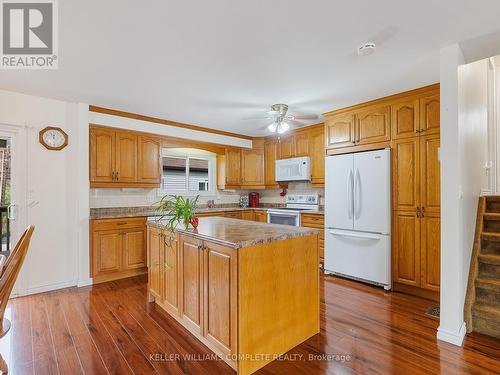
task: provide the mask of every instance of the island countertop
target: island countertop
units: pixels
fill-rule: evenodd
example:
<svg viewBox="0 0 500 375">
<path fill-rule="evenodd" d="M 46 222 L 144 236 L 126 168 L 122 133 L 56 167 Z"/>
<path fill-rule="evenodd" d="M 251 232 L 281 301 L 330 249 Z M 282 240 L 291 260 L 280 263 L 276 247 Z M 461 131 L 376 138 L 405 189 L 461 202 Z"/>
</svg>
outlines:
<svg viewBox="0 0 500 375">
<path fill-rule="evenodd" d="M 311 235 L 318 234 L 319 230 L 311 228 L 273 224 L 243 220 L 220 217 L 203 217 L 199 219 L 199 224 L 196 230 L 191 227 L 186 231 L 182 225 L 178 225 L 177 232 L 197 238 L 214 242 L 236 249 L 266 243 Z M 156 218 L 150 217 L 148 220 L 148 226 L 161 227 L 163 223 Z"/>
</svg>

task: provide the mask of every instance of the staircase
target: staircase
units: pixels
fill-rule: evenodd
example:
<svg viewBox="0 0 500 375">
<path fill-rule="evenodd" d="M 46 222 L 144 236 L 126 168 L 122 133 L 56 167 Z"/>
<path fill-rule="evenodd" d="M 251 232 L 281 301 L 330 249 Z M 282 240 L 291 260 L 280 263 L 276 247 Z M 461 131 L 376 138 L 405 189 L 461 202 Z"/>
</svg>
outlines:
<svg viewBox="0 0 500 375">
<path fill-rule="evenodd" d="M 465 307 L 465 316 L 468 333 L 472 331 L 500 338 L 500 196 L 486 196 L 479 199 L 475 238 L 471 260 L 467 293 Z"/>
</svg>

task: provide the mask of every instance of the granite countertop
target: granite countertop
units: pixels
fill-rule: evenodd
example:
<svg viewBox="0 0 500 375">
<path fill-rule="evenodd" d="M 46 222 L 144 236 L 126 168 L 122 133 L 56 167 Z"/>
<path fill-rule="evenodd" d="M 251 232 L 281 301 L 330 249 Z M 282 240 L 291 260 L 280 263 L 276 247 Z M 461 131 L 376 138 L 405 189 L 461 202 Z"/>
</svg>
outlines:
<svg viewBox="0 0 500 375">
<path fill-rule="evenodd" d="M 199 225 L 196 230 L 192 228 L 185 230 L 181 225 L 176 229 L 179 233 L 195 237 L 203 240 L 207 240 L 236 249 L 255 245 L 310 235 L 319 233 L 319 230 L 310 228 L 273 224 L 220 217 L 203 217 L 199 219 Z M 158 227 L 163 224 L 153 217 L 148 219 L 148 225 Z"/>
</svg>

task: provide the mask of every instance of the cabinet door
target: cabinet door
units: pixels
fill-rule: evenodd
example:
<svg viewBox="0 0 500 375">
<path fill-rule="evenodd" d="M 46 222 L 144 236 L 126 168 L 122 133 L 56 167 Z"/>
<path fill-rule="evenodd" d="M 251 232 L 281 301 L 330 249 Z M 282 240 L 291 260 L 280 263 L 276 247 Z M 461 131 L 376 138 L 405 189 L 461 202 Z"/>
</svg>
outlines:
<svg viewBox="0 0 500 375">
<path fill-rule="evenodd" d="M 179 244 L 180 258 L 180 266 L 179 270 L 180 274 L 181 315 L 185 325 L 193 332 L 202 334 L 203 330 L 203 252 L 202 241 L 186 236 L 180 236 Z"/>
<path fill-rule="evenodd" d="M 440 214 L 434 213 L 424 213 L 421 219 L 421 287 L 427 289 L 435 291 L 439 291 L 440 285 Z"/>
<path fill-rule="evenodd" d="M 120 182 L 130 182 L 135 183 L 137 180 L 137 142 L 138 138 L 135 134 L 124 132 L 117 132 L 115 137 L 116 151 L 116 180 Z"/>
<path fill-rule="evenodd" d="M 164 304 L 170 312 L 178 316 L 179 314 L 179 254 L 177 237 L 175 236 L 170 239 L 167 238 L 164 247 L 164 277 L 163 281 L 164 289 Z"/>
<path fill-rule="evenodd" d="M 307 131 L 303 131 L 295 135 L 295 157 L 309 156 L 310 152 L 310 140 L 309 135 Z"/>
<path fill-rule="evenodd" d="M 255 216 L 254 215 L 254 211 L 243 211 L 241 214 L 241 218 L 244 220 L 254 221 Z"/>
<path fill-rule="evenodd" d="M 394 141 L 393 150 L 393 208 L 396 210 L 408 210 L 414 212 L 419 205 L 420 199 L 420 160 L 419 137 L 407 138 Z"/>
<path fill-rule="evenodd" d="M 142 268 L 146 266 L 146 249 L 145 228 L 138 228 L 136 229 L 130 229 L 123 232 L 123 269 L 128 270 Z"/>
<path fill-rule="evenodd" d="M 251 150 L 242 150 L 241 155 L 242 159 L 241 164 L 242 186 L 264 187 L 264 149 L 255 149 Z"/>
<path fill-rule="evenodd" d="M 255 221 L 260 222 L 267 222 L 267 212 L 265 211 L 255 211 Z"/>
<path fill-rule="evenodd" d="M 398 103 L 391 106 L 392 119 L 392 138 L 395 139 L 414 137 L 417 135 L 420 128 L 419 117 L 419 100 L 412 100 Z"/>
<path fill-rule="evenodd" d="M 236 352 L 237 314 L 237 268 L 236 251 L 232 249 L 208 242 L 205 242 L 204 257 L 204 336 L 208 340 L 224 354 L 231 354 Z"/>
<path fill-rule="evenodd" d="M 324 184 L 325 174 L 325 158 L 324 135 L 324 127 L 321 127 L 312 131 L 309 138 L 310 149 L 311 167 L 311 180 L 312 184 L 319 185 Z"/>
<path fill-rule="evenodd" d="M 149 237 L 148 242 L 148 281 L 149 291 L 152 295 L 160 300 L 163 298 L 161 278 L 162 272 L 164 241 L 161 230 L 154 228 L 149 228 L 148 233 Z"/>
<path fill-rule="evenodd" d="M 423 135 L 439 134 L 440 130 L 440 96 L 438 92 L 436 94 L 420 99 L 420 129 Z"/>
<path fill-rule="evenodd" d="M 424 212 L 431 213 L 431 212 L 439 214 L 440 212 L 440 167 L 439 154 L 440 141 L 439 134 L 422 136 L 420 139 L 421 176 L 421 206 Z"/>
<path fill-rule="evenodd" d="M 96 128 L 90 128 L 90 182 L 114 182 L 115 162 L 115 132 L 111 130 Z"/>
<path fill-rule="evenodd" d="M 264 154 L 265 168 L 264 166 L 265 174 L 265 186 L 269 188 L 270 187 L 278 187 L 278 183 L 275 180 L 275 163 L 277 158 L 278 152 L 278 144 L 276 140 L 275 140 L 264 143 Z"/>
<path fill-rule="evenodd" d="M 393 281 L 396 282 L 417 287 L 420 286 L 420 220 L 416 215 L 416 211 L 395 211 L 393 214 L 393 267 Z"/>
<path fill-rule="evenodd" d="M 93 269 L 92 276 L 94 277 L 121 271 L 122 269 L 122 246 L 123 238 L 121 230 L 110 230 L 108 231 L 95 231 L 93 234 Z"/>
<path fill-rule="evenodd" d="M 241 149 L 226 149 L 226 154 L 225 163 L 226 171 L 225 175 L 226 179 L 226 185 L 233 186 L 239 186 L 241 183 Z"/>
<path fill-rule="evenodd" d="M 339 148 L 351 146 L 354 146 L 355 142 L 354 125 L 354 116 L 350 114 L 327 117 L 325 125 L 326 139 L 326 148 Z"/>
<path fill-rule="evenodd" d="M 356 138 L 355 142 L 359 145 L 379 142 L 390 141 L 390 107 L 386 106 L 383 106 L 361 112 L 356 115 L 355 130 Z"/>
<path fill-rule="evenodd" d="M 235 211 L 231 212 L 224 212 L 223 215 L 224 217 L 236 219 L 242 219 L 242 212 L 238 211 Z"/>
<path fill-rule="evenodd" d="M 280 154 L 279 158 L 282 159 L 290 158 L 295 157 L 296 151 L 296 140 L 295 136 L 291 135 L 292 136 L 282 137 L 280 138 L 279 147 L 279 154 Z"/>
<path fill-rule="evenodd" d="M 138 136 L 138 183 L 151 184 L 160 185 L 161 176 L 160 143 L 159 139 L 145 136 Z"/>
</svg>

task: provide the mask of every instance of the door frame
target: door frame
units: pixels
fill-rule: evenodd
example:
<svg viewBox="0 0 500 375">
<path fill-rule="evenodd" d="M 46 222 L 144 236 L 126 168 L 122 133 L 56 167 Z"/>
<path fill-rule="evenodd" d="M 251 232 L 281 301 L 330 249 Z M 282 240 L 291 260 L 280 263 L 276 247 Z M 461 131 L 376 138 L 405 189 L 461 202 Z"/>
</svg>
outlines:
<svg viewBox="0 0 500 375">
<path fill-rule="evenodd" d="M 16 219 L 10 223 L 11 245 L 15 245 L 28 224 L 28 208 L 37 204 L 36 200 L 28 204 L 28 186 L 29 181 L 28 164 L 28 140 L 29 126 L 23 125 L 11 124 L 0 122 L 0 137 L 5 137 L 10 139 L 11 149 L 11 185 L 12 203 L 16 205 Z M 21 270 L 11 296 L 23 295 L 26 291 L 27 280 L 26 271 L 26 264 Z"/>
</svg>

